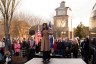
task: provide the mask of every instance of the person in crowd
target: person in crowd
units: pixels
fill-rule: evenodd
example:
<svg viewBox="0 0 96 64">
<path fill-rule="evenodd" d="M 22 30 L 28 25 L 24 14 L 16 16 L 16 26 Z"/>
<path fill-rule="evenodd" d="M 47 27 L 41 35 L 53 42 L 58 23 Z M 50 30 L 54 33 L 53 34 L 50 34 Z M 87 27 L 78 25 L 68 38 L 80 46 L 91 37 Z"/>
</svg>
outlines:
<svg viewBox="0 0 96 64">
<path fill-rule="evenodd" d="M 5 52 L 4 61 L 5 59 L 4 64 L 12 64 L 12 62 L 11 53 L 8 51 Z"/>
<path fill-rule="evenodd" d="M 57 47 L 58 49 L 58 54 L 61 55 L 62 55 L 62 42 L 60 38 L 58 41 Z"/>
<path fill-rule="evenodd" d="M 3 41 L 3 45 L 4 47 L 1 48 L 3 57 L 5 52 L 5 38 L 3 38 L 2 43 Z"/>
<path fill-rule="evenodd" d="M 96 64 L 96 38 L 93 38 L 92 44 L 91 47 L 91 52 L 93 56 L 92 63 L 92 64 Z"/>
<path fill-rule="evenodd" d="M 1 53 L 3 57 L 5 52 L 3 47 L 0 48 L 0 53 Z"/>
<path fill-rule="evenodd" d="M 14 56 L 15 52 L 14 54 L 14 49 L 13 44 L 12 44 L 9 51 L 10 52 L 10 56 Z"/>
<path fill-rule="evenodd" d="M 18 41 L 20 45 L 20 56 L 22 57 L 23 56 L 22 51 L 23 42 L 24 38 L 23 40 L 18 39 Z"/>
<path fill-rule="evenodd" d="M 70 58 L 71 57 L 71 53 L 72 43 L 69 39 L 68 37 L 66 40 L 65 38 L 65 57 Z"/>
<path fill-rule="evenodd" d="M 74 39 L 73 42 L 72 50 L 73 54 L 73 57 L 76 58 L 78 57 L 78 43 L 77 39 Z"/>
<path fill-rule="evenodd" d="M 65 59 L 65 55 L 66 45 L 65 39 L 63 39 L 62 42 L 62 51 L 63 53 L 62 55 Z"/>
<path fill-rule="evenodd" d="M 54 38 L 52 34 L 50 35 L 49 36 L 50 45 L 52 56 L 54 51 L 53 47 L 54 45 L 53 46 L 54 42 Z"/>
<path fill-rule="evenodd" d="M 41 38 L 36 46 L 36 53 L 39 53 L 41 48 Z"/>
<path fill-rule="evenodd" d="M 78 45 L 79 48 L 81 44 L 80 42 L 80 38 L 78 36 L 76 39 L 78 42 L 79 47 Z"/>
<path fill-rule="evenodd" d="M 87 38 L 83 40 L 85 41 L 82 43 L 83 54 L 84 60 L 87 64 L 90 64 L 88 63 L 89 59 L 89 39 Z"/>
<path fill-rule="evenodd" d="M 14 40 L 13 45 L 14 43 L 14 47 L 15 55 L 18 56 L 19 56 L 20 51 L 20 47 L 21 47 L 19 43 L 18 44 L 17 40 Z"/>
<path fill-rule="evenodd" d="M 58 49 L 58 54 L 62 56 L 63 58 L 64 54 L 65 44 L 64 46 L 65 41 L 61 39 L 60 38 L 57 45 Z"/>
<path fill-rule="evenodd" d="M 30 37 L 28 41 L 29 48 L 28 59 L 29 60 L 33 58 L 35 54 L 35 42 L 33 37 Z"/>
<path fill-rule="evenodd" d="M 48 29 L 48 27 L 47 23 L 43 23 L 42 28 L 42 32 L 41 30 L 42 37 L 41 50 L 43 53 L 43 62 L 49 62 L 50 58 L 50 48 L 49 35 L 50 34 L 52 33 L 51 30 Z"/>
<path fill-rule="evenodd" d="M 58 47 L 57 49 L 58 40 L 56 39 L 54 43 L 54 53 L 55 55 L 58 54 Z"/>
<path fill-rule="evenodd" d="M 24 37 L 22 44 L 22 56 L 25 57 L 27 56 L 28 48 L 29 47 L 27 42 Z"/>
<path fill-rule="evenodd" d="M 15 54 L 14 43 L 15 41 L 16 40 L 12 39 L 12 47 L 11 45 L 12 52 L 11 50 L 12 54 L 10 54 L 14 56 Z"/>
<path fill-rule="evenodd" d="M 83 42 L 82 40 L 80 47 L 81 45 L 81 53 L 82 59 L 84 56 L 84 49 L 83 51 L 84 46 L 83 45 L 85 41 L 85 38 Z"/>
</svg>

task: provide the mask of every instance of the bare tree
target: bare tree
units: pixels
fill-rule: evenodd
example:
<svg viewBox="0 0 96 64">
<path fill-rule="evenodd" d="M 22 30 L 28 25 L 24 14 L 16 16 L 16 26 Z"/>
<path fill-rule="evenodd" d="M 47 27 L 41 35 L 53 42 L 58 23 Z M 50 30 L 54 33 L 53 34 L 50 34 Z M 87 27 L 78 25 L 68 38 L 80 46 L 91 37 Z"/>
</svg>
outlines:
<svg viewBox="0 0 96 64">
<path fill-rule="evenodd" d="M 10 36 L 10 32 L 9 34 L 10 30 L 10 26 L 14 12 L 16 7 L 20 1 L 21 0 L 0 0 L 0 11 L 2 15 L 4 23 L 4 28 L 5 36 L 5 40 L 6 50 L 9 50 L 9 46 L 11 45 Z"/>
<path fill-rule="evenodd" d="M 32 16 L 29 22 L 31 25 L 33 30 L 35 30 L 39 27 L 38 26 L 40 27 L 41 23 L 42 22 L 44 21 L 40 18 L 35 16 L 33 18 Z"/>
<path fill-rule="evenodd" d="M 39 24 L 40 26 L 41 20 L 42 22 L 41 18 L 35 17 L 33 19 L 33 23 L 36 27 L 35 26 L 35 30 Z"/>
<path fill-rule="evenodd" d="M 20 20 L 24 19 L 22 20 L 24 20 L 32 26 L 35 26 L 40 25 L 42 21 L 42 18 L 32 15 L 23 13 L 24 12 L 20 12 L 20 14 L 14 14 L 16 15 L 15 19 L 16 17 Z M 36 28 L 37 27 L 35 27 L 35 28 Z"/>
<path fill-rule="evenodd" d="M 13 18 L 10 29 L 10 33 L 12 33 L 10 35 L 12 38 L 17 37 L 15 38 L 19 37 L 23 37 L 23 35 L 26 35 L 27 37 L 28 33 L 28 29 L 30 26 L 27 22 L 27 21 L 23 19 L 21 20 L 20 20 L 17 18 Z"/>
</svg>

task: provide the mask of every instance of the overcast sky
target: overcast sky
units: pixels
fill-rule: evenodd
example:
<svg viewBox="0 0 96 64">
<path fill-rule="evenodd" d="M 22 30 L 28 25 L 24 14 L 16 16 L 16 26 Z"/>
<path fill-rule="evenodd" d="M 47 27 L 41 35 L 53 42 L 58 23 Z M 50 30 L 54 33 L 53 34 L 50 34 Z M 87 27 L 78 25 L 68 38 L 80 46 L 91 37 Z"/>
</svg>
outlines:
<svg viewBox="0 0 96 64">
<path fill-rule="evenodd" d="M 67 2 L 66 3 L 66 6 L 70 7 L 72 10 L 73 18 L 72 23 L 73 21 L 73 26 L 75 27 L 82 21 L 83 24 L 84 22 L 84 25 L 88 26 L 89 24 L 89 19 L 92 9 L 92 8 L 94 5 L 96 1 L 96 0 L 22 0 L 19 7 L 18 8 L 18 12 L 23 12 L 27 14 L 38 16 L 43 18 L 44 19 L 52 21 L 53 16 L 55 16 L 55 9 L 61 5 L 59 4 L 63 1 Z"/>
</svg>

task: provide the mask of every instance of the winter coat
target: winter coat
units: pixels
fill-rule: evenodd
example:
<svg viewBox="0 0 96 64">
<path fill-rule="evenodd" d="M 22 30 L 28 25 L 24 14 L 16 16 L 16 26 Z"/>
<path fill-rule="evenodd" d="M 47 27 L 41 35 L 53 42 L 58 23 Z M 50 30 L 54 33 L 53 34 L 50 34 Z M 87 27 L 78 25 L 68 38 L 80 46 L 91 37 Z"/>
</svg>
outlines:
<svg viewBox="0 0 96 64">
<path fill-rule="evenodd" d="M 57 44 L 57 42 L 55 42 L 54 45 L 54 51 L 58 51 Z"/>
<path fill-rule="evenodd" d="M 58 42 L 57 47 L 60 51 L 61 50 L 63 49 L 63 42 Z"/>
<path fill-rule="evenodd" d="M 50 51 L 50 47 L 49 36 L 49 32 L 48 31 L 50 30 L 43 30 L 42 33 L 43 34 L 42 38 L 41 47 L 41 51 Z"/>
<path fill-rule="evenodd" d="M 23 41 L 22 48 L 22 54 L 24 57 L 27 53 L 28 47 L 28 45 L 26 41 Z"/>
<path fill-rule="evenodd" d="M 34 40 L 29 40 L 28 42 L 30 50 L 31 49 L 35 49 L 35 41 Z"/>
<path fill-rule="evenodd" d="M 4 56 L 4 60 L 5 64 L 12 64 L 12 60 L 11 56 Z"/>
<path fill-rule="evenodd" d="M 20 52 L 20 44 L 18 43 L 14 43 L 14 47 L 15 53 L 18 52 Z"/>
</svg>

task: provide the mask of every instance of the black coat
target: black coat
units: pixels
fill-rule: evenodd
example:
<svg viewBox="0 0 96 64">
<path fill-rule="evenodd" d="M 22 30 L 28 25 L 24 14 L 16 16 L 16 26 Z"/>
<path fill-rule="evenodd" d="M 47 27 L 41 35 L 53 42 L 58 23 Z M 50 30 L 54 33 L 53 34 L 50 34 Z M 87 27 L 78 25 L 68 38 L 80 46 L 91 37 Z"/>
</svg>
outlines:
<svg viewBox="0 0 96 64">
<path fill-rule="evenodd" d="M 64 45 L 63 42 L 58 42 L 57 46 L 58 50 L 64 49 Z"/>
<path fill-rule="evenodd" d="M 23 56 L 27 55 L 27 52 L 29 47 L 27 42 L 25 41 L 23 41 L 22 46 L 22 54 Z"/>
</svg>

